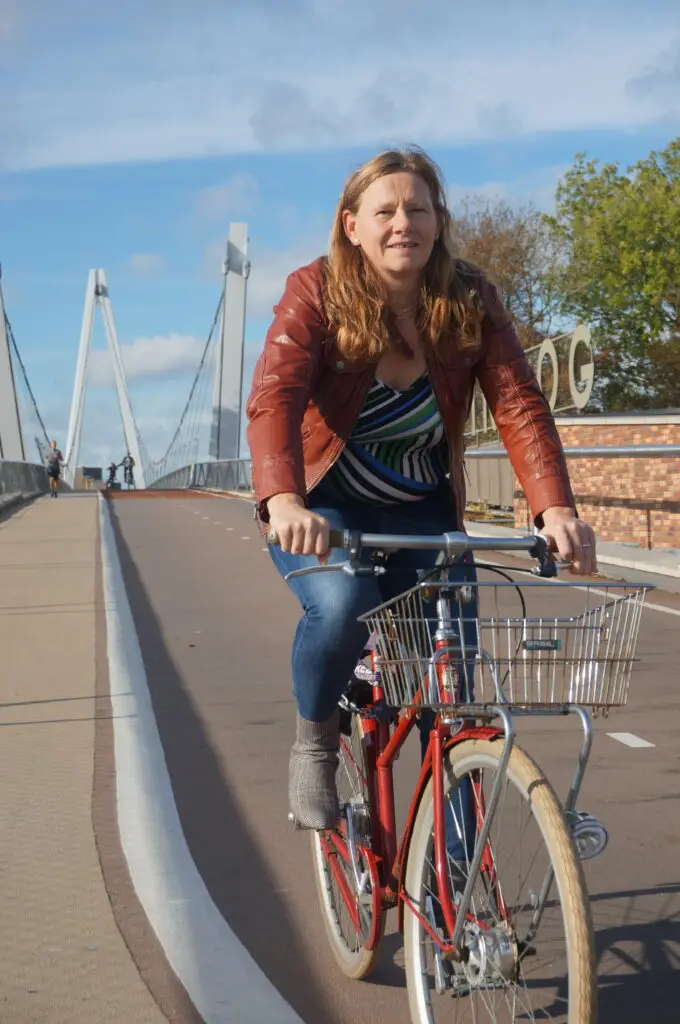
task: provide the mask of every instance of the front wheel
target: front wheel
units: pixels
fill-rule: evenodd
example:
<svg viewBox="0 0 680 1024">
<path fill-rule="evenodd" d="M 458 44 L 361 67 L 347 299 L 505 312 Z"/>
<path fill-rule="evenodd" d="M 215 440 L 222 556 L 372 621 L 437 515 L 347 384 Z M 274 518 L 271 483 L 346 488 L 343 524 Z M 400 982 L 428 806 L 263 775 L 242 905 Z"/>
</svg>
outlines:
<svg viewBox="0 0 680 1024">
<path fill-rule="evenodd" d="M 594 1024 L 597 1016 L 593 932 L 585 880 L 558 799 L 540 768 L 516 746 L 511 754 L 465 924 L 461 962 L 446 959 L 417 915 L 406 906 L 404 930 L 405 964 L 412 1024 L 511 1022 L 542 1019 L 571 1024 Z M 444 802 L 447 848 L 457 847 L 455 860 L 449 855 L 449 883 L 454 904 L 463 892 L 473 851 L 475 824 L 482 821 L 503 752 L 503 740 L 465 740 L 446 751 L 444 767 Z M 406 893 L 429 925 L 430 931 L 448 942 L 438 896 L 433 853 L 433 788 L 431 780 L 421 800 L 410 845 L 405 880 Z M 464 798 L 473 804 L 472 835 L 458 824 L 465 820 Z"/>
</svg>

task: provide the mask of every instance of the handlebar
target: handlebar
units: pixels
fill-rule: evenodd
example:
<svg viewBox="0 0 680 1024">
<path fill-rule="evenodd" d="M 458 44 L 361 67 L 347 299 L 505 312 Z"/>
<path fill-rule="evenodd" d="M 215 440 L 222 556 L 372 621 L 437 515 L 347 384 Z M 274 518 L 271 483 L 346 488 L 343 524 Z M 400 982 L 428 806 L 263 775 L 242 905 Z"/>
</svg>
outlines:
<svg viewBox="0 0 680 1024">
<path fill-rule="evenodd" d="M 364 547 L 383 551 L 412 550 L 438 551 L 448 559 L 479 551 L 520 552 L 528 554 L 538 562 L 540 576 L 552 577 L 557 575 L 557 564 L 549 550 L 547 540 L 539 535 L 501 538 L 491 537 L 470 537 L 462 531 L 451 532 L 438 535 L 404 535 L 374 534 L 357 531 L 330 529 L 329 534 L 329 549 L 344 549 L 355 559 Z M 278 545 L 279 541 L 275 531 L 269 529 L 268 544 Z"/>
</svg>

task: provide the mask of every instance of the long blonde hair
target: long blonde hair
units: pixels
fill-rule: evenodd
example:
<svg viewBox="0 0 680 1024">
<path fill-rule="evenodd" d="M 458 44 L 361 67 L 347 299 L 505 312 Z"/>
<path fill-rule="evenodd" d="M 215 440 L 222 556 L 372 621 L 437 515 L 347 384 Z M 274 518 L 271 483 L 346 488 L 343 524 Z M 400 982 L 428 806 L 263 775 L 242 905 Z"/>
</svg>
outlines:
<svg viewBox="0 0 680 1024">
<path fill-rule="evenodd" d="M 343 211 L 357 212 L 363 192 L 376 180 L 386 175 L 405 171 L 418 175 L 428 187 L 438 222 L 437 237 L 425 271 L 417 315 L 417 323 L 424 341 L 434 345 L 446 334 L 454 334 L 461 349 L 479 344 L 481 313 L 479 298 L 474 289 L 475 268 L 455 257 L 451 217 L 447 207 L 442 175 L 436 164 L 420 148 L 410 148 L 385 151 L 363 165 L 350 176 L 346 182 L 337 207 L 330 237 L 328 264 L 325 277 L 325 305 L 330 327 L 336 332 L 339 350 L 350 359 L 379 359 L 388 349 L 394 333 L 394 322 L 387 304 L 387 293 L 383 283 L 361 250 L 350 242 L 343 225 Z"/>
</svg>

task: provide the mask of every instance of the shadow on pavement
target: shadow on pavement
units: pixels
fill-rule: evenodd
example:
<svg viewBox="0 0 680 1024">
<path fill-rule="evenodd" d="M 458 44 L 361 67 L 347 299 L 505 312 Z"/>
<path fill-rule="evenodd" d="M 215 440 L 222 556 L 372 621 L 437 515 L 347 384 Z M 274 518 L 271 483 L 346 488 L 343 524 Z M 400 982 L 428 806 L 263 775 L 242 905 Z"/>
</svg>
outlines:
<svg viewBox="0 0 680 1024">
<path fill-rule="evenodd" d="M 292 926 L 284 898 L 276 890 L 276 884 L 258 845 L 253 841 L 210 742 L 164 642 L 163 632 L 113 511 L 111 518 L 128 597 L 140 642 L 150 693 L 182 828 L 194 861 L 218 910 L 272 983 L 303 1019 L 326 1024 L 344 1024 L 328 1003 L 327 995 L 316 985 L 313 968 L 296 928 Z"/>
<path fill-rule="evenodd" d="M 600 893 L 590 897 L 595 920 L 600 1016 L 601 1021 L 615 1021 L 619 1024 L 634 1024 L 647 1019 L 670 1021 L 680 1020 L 680 883 L 638 890 Z"/>
</svg>

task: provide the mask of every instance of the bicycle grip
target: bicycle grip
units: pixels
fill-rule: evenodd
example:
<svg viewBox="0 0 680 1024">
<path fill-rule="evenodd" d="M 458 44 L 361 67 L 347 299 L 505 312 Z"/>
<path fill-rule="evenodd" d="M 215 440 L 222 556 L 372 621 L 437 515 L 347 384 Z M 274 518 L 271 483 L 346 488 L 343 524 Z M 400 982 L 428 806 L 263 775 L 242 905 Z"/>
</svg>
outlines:
<svg viewBox="0 0 680 1024">
<path fill-rule="evenodd" d="M 345 536 L 345 530 L 332 528 L 329 531 L 329 549 L 342 549 L 346 547 Z M 267 543 L 271 546 L 279 546 L 280 541 L 274 529 L 270 528 L 267 535 Z"/>
</svg>

